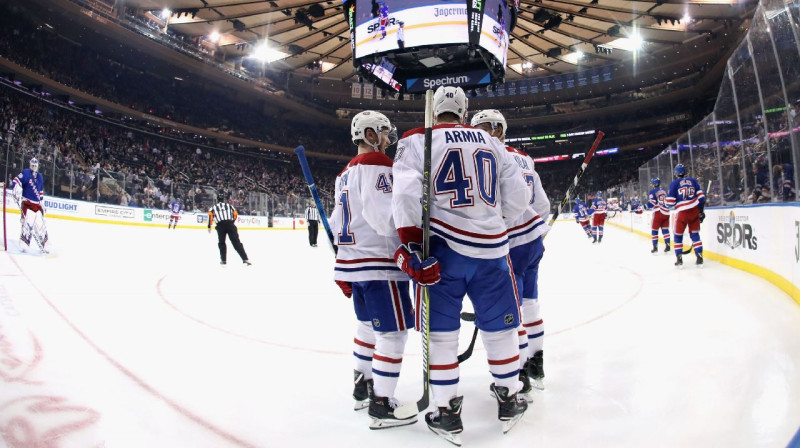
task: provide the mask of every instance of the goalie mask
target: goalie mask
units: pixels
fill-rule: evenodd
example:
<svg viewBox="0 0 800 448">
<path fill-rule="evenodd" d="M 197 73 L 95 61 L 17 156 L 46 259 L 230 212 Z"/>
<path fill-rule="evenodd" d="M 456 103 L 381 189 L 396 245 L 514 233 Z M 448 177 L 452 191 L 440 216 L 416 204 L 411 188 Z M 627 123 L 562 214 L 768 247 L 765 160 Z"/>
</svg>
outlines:
<svg viewBox="0 0 800 448">
<path fill-rule="evenodd" d="M 35 158 L 31 158 L 29 164 L 31 170 L 35 172 L 38 172 L 39 163 L 37 159 L 34 157 Z"/>
<path fill-rule="evenodd" d="M 450 86 L 441 86 L 435 91 L 433 101 L 433 114 L 435 118 L 444 113 L 449 112 L 454 114 L 459 117 L 459 121 L 463 123 L 467 117 L 468 101 L 466 95 L 462 88 Z"/>
<path fill-rule="evenodd" d="M 351 122 L 351 137 L 354 144 L 358 145 L 359 141 L 363 141 L 370 146 L 376 151 L 380 151 L 379 147 L 381 142 L 372 143 L 367 140 L 366 134 L 367 129 L 371 129 L 379 136 L 386 133 L 388 143 L 387 147 L 397 143 L 397 132 L 396 128 L 385 115 L 379 112 L 369 110 L 360 112 L 354 116 Z"/>
<path fill-rule="evenodd" d="M 487 109 L 479 112 L 474 115 L 471 121 L 471 125 L 475 126 L 486 123 L 490 124 L 493 131 L 496 130 L 498 125 L 502 125 L 502 133 L 499 140 L 505 140 L 507 125 L 503 115 L 497 109 Z"/>
</svg>

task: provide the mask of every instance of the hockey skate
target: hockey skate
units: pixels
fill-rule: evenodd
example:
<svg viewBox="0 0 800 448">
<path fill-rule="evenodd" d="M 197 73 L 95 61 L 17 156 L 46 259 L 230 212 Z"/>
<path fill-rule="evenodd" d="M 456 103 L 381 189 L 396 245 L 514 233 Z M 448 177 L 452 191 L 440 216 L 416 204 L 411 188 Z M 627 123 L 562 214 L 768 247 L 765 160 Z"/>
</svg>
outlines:
<svg viewBox="0 0 800 448">
<path fill-rule="evenodd" d="M 598 243 L 598 244 L 602 242 L 603 237 L 604 236 L 600 235 L 597 241 Z"/>
<path fill-rule="evenodd" d="M 593 241 L 592 242 L 593 244 L 598 242 L 598 241 L 597 237 L 593 237 Z"/>
<path fill-rule="evenodd" d="M 704 260 L 702 255 L 698 254 L 696 256 L 696 265 L 701 268 L 704 263 Z"/>
<path fill-rule="evenodd" d="M 220 265 L 225 266 L 226 266 L 226 261 L 220 261 Z"/>
<path fill-rule="evenodd" d="M 664 247 L 664 252 L 666 253 L 670 252 L 671 249 L 669 244 L 666 244 L 665 249 Z"/>
<path fill-rule="evenodd" d="M 363 373 L 356 370 L 354 370 L 354 382 L 353 397 L 355 401 L 354 408 L 357 411 L 370 406 L 370 399 L 373 394 L 372 389 L 373 383 L 372 379 L 365 379 Z"/>
<path fill-rule="evenodd" d="M 398 406 L 397 401 L 393 398 L 372 396 L 369 404 L 368 415 L 373 418 L 370 428 L 374 430 L 409 425 L 417 422 L 417 414 L 404 419 L 398 418 L 394 415 L 394 411 Z"/>
<path fill-rule="evenodd" d="M 655 254 L 656 253 L 658 252 L 657 246 L 653 246 L 652 251 L 651 249 L 651 253 Z"/>
<path fill-rule="evenodd" d="M 462 410 L 463 396 L 459 396 L 450 400 L 448 407 L 438 407 L 435 411 L 427 413 L 425 417 L 426 422 L 430 430 L 456 446 L 461 446 L 460 432 L 464 431 L 460 415 Z"/>
<path fill-rule="evenodd" d="M 504 434 L 511 430 L 524 414 L 528 406 L 527 402 L 516 394 L 509 394 L 509 389 L 501 386 L 496 386 L 493 382 L 491 389 L 498 403 L 498 418 L 503 424 L 503 432 Z"/>
<path fill-rule="evenodd" d="M 680 253 L 679 253 L 675 256 L 677 256 L 677 259 L 674 265 L 679 268 L 682 268 L 683 266 L 682 254 Z"/>
<path fill-rule="evenodd" d="M 528 359 L 520 371 L 519 375 L 519 379 L 523 386 L 519 393 L 520 396 L 525 399 L 526 402 L 531 403 L 533 402 L 532 389 L 529 373 L 531 360 Z"/>
<path fill-rule="evenodd" d="M 529 361 L 529 375 L 531 382 L 532 387 L 540 390 L 544 390 L 543 378 L 545 377 L 543 366 L 543 351 L 539 349 Z"/>
<path fill-rule="evenodd" d="M 243 264 L 247 266 L 251 266 L 253 264 L 248 260 L 243 260 Z"/>
</svg>

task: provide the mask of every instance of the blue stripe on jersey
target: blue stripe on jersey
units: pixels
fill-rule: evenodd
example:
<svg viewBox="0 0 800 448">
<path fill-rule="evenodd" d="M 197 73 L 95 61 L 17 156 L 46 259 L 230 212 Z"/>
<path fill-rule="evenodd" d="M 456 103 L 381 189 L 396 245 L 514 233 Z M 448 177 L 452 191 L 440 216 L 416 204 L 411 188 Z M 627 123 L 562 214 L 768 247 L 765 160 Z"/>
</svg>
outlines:
<svg viewBox="0 0 800 448">
<path fill-rule="evenodd" d="M 429 380 L 430 384 L 435 385 L 442 385 L 440 386 L 458 384 L 459 380 L 458 378 L 454 378 L 456 379 L 446 380 Z M 518 370 L 517 373 L 518 375 Z"/>
<path fill-rule="evenodd" d="M 372 371 L 375 374 L 386 377 L 399 377 L 399 372 L 387 372 L 379 370 L 373 368 Z"/>
<path fill-rule="evenodd" d="M 504 374 L 492 374 L 493 377 L 500 379 L 508 378 L 518 376 L 519 374 L 519 368 L 515 370 Z"/>
<path fill-rule="evenodd" d="M 445 232 L 434 227 L 431 227 L 431 230 L 442 237 L 463 245 L 482 248 L 494 248 L 509 244 L 508 243 L 507 239 L 501 242 L 497 243 L 486 244 L 480 243 L 476 243 L 460 239 L 446 233 Z"/>
<path fill-rule="evenodd" d="M 538 222 L 528 229 L 522 232 L 511 235 L 508 236 L 509 239 L 519 237 L 527 234 L 531 232 L 543 224 L 544 224 L 544 221 L 540 221 Z"/>
<path fill-rule="evenodd" d="M 376 270 L 399 271 L 400 273 L 401 269 L 395 266 L 394 267 L 390 266 L 367 266 L 365 267 L 347 268 L 335 267 L 334 271 L 347 272 L 370 271 Z"/>
<path fill-rule="evenodd" d="M 359 354 L 355 352 L 353 352 L 353 355 L 358 358 L 365 361 L 372 361 L 372 357 Z"/>
</svg>

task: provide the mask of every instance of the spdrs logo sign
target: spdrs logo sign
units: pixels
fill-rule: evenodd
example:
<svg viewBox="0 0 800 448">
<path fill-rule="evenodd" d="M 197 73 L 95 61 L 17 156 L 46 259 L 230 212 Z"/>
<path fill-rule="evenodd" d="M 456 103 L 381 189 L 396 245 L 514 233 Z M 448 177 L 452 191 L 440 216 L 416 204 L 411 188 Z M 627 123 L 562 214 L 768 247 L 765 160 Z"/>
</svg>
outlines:
<svg viewBox="0 0 800 448">
<path fill-rule="evenodd" d="M 755 236 L 753 227 L 749 223 L 749 218 L 745 215 L 736 216 L 732 210 L 728 217 L 721 216 L 717 225 L 717 242 L 734 249 L 739 248 L 753 250 L 757 250 L 758 246 L 757 237 Z"/>
</svg>

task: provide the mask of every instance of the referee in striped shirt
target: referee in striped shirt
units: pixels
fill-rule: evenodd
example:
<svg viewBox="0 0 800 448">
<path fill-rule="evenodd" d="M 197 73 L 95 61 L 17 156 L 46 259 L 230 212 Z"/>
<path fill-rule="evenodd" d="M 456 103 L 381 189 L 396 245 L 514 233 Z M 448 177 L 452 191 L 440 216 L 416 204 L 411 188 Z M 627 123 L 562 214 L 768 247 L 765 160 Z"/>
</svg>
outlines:
<svg viewBox="0 0 800 448">
<path fill-rule="evenodd" d="M 309 206 L 305 212 L 305 218 L 308 224 L 309 242 L 312 247 L 317 247 L 318 225 L 320 220 L 318 211 L 315 206 Z"/>
<path fill-rule="evenodd" d="M 209 219 L 208 230 L 211 234 L 211 227 L 216 220 L 216 229 L 218 236 L 218 245 L 220 253 L 221 265 L 226 265 L 227 248 L 226 241 L 226 236 L 229 238 L 234 248 L 241 258 L 244 264 L 249 266 L 251 265 L 244 248 L 240 241 L 237 228 L 235 224 L 238 214 L 235 208 L 226 202 L 224 195 L 218 195 L 218 203 L 211 208 L 208 213 Z"/>
</svg>

